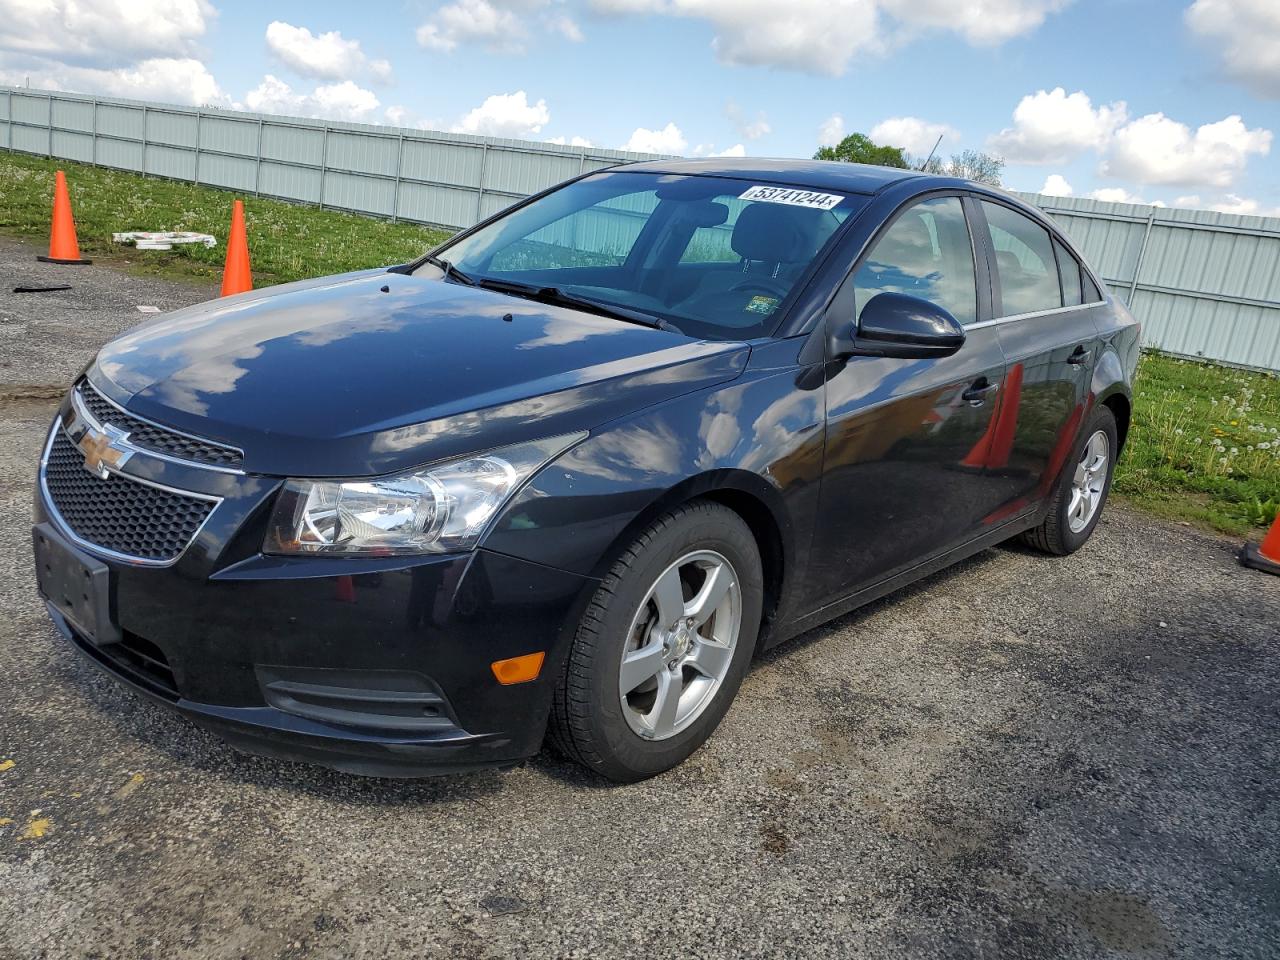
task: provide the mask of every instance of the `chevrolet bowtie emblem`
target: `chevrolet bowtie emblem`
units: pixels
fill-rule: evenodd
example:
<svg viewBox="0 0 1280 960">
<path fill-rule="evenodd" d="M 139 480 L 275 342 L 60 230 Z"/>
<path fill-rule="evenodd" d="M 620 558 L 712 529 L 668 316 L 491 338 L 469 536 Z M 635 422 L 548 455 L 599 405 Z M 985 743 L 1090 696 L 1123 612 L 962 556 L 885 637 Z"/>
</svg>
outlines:
<svg viewBox="0 0 1280 960">
<path fill-rule="evenodd" d="M 104 480 L 108 478 L 111 471 L 121 469 L 135 451 L 127 444 L 128 433 L 108 424 L 99 429 L 89 425 L 77 444 L 84 457 L 84 468 Z"/>
</svg>

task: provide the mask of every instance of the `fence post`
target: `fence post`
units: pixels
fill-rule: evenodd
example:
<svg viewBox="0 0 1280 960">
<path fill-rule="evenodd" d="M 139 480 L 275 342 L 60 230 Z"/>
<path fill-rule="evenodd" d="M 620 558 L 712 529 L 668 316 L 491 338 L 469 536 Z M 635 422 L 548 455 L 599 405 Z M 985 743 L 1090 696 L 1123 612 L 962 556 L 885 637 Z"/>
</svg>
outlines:
<svg viewBox="0 0 1280 960">
<path fill-rule="evenodd" d="M 147 168 L 147 124 L 148 112 L 145 103 L 142 107 L 142 145 L 141 172 L 146 176 Z"/>
<path fill-rule="evenodd" d="M 95 97 L 93 101 L 92 118 L 91 145 L 91 162 L 95 167 L 97 164 L 98 115 L 99 100 Z"/>
<path fill-rule="evenodd" d="M 47 122 L 48 126 L 47 137 L 47 154 L 49 158 L 53 157 L 52 145 L 53 141 L 53 117 L 52 113 L 53 101 L 53 95 L 51 93 L 47 95 Z"/>
<path fill-rule="evenodd" d="M 319 209 L 323 210 L 325 202 L 325 192 L 327 172 L 327 153 L 330 129 L 327 123 L 323 128 L 322 151 L 320 170 L 319 199 Z"/>
<path fill-rule="evenodd" d="M 404 146 L 404 138 L 403 134 L 398 134 L 397 160 L 396 160 L 391 222 L 396 223 L 398 219 L 398 203 L 401 181 L 401 174 Z"/>
<path fill-rule="evenodd" d="M 483 200 L 487 167 L 487 162 L 488 146 L 487 142 L 481 142 L 481 153 L 480 172 L 477 191 L 477 200 L 475 216 L 473 223 L 478 223 L 482 218 Z"/>
<path fill-rule="evenodd" d="M 263 130 L 263 117 L 259 114 L 258 123 L 257 148 L 256 146 L 254 192 L 255 196 L 260 195 L 260 176 Z"/>
<path fill-rule="evenodd" d="M 197 110 L 196 117 L 196 125 L 194 151 L 195 155 L 194 160 L 194 167 L 193 180 L 195 184 L 200 184 L 200 157 L 201 143 L 202 111 Z"/>
<path fill-rule="evenodd" d="M 1141 244 L 1135 264 L 1127 306 L 1132 310 L 1134 297 L 1138 286 L 1140 273 L 1144 260 L 1150 236 L 1152 231 L 1155 218 L 1155 211 L 1153 207 L 1147 219 Z"/>
</svg>

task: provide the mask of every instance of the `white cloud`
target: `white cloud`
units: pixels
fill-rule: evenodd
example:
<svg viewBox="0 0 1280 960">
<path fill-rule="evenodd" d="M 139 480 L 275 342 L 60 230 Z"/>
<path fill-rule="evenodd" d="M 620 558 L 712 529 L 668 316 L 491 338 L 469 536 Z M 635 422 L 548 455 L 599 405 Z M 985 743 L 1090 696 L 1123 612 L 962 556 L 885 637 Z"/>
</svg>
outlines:
<svg viewBox="0 0 1280 960">
<path fill-rule="evenodd" d="M 877 144 L 898 147 L 910 153 L 925 156 L 932 150 L 940 137 L 945 140 L 958 140 L 960 136 L 959 131 L 947 124 L 935 123 L 909 116 L 891 118 L 884 120 L 872 128 L 868 135 Z"/>
<path fill-rule="evenodd" d="M 1055 173 L 1048 176 L 1038 192 L 1043 195 L 1058 197 L 1069 197 L 1073 195 L 1074 191 L 1070 183 L 1060 174 Z"/>
<path fill-rule="evenodd" d="M 458 0 L 436 11 L 432 20 L 421 25 L 416 32 L 417 43 L 426 48 L 450 52 L 461 44 L 478 43 L 494 51 L 516 52 L 522 49 L 527 35 L 523 22 L 510 10 L 489 0 Z"/>
<path fill-rule="evenodd" d="M 246 94 L 245 105 L 248 109 L 257 112 L 363 122 L 370 122 L 381 103 L 372 91 L 360 87 L 350 80 L 316 87 L 311 93 L 295 92 L 289 84 L 271 75 L 266 75 L 258 86 Z"/>
<path fill-rule="evenodd" d="M 1141 117 L 1119 129 L 1101 167 L 1104 175 L 1146 184 L 1230 188 L 1244 171 L 1250 156 L 1269 154 L 1273 134 L 1261 128 L 1248 129 L 1239 115 L 1233 115 L 1215 123 L 1202 125 L 1193 133 L 1189 127 L 1160 113 Z"/>
<path fill-rule="evenodd" d="M 1063 163 L 1090 149 L 1100 149 L 1105 145 L 1118 125 L 1126 119 L 1126 105 L 1122 101 L 1094 108 L 1091 99 L 1081 90 L 1068 95 L 1061 86 L 1050 91 L 1042 90 L 1022 98 L 1013 114 L 1013 125 L 990 138 L 989 146 L 1012 163 L 1035 164 Z"/>
<path fill-rule="evenodd" d="M 846 136 L 843 117 L 838 113 L 828 118 L 819 126 L 818 135 L 818 145 L 823 146 L 834 147 Z"/>
<path fill-rule="evenodd" d="M 1231 214 L 1270 217 L 1280 217 L 1280 207 L 1264 207 L 1257 199 L 1245 198 L 1235 194 L 1228 193 L 1216 202 L 1206 202 L 1198 195 L 1179 196 L 1173 202 L 1174 207 L 1193 209 L 1204 209 Z"/>
<path fill-rule="evenodd" d="M 546 24 L 548 29 L 561 35 L 572 42 L 582 42 L 585 38 L 580 27 L 572 17 L 564 14 L 558 14 L 547 19 Z"/>
<path fill-rule="evenodd" d="M 41 62 L 40 66 L 19 70 L 0 70 L 0 83 L 20 86 L 29 77 L 32 85 L 41 88 L 189 105 L 231 107 L 232 101 L 201 62 L 193 59 L 151 58 L 126 67 L 111 69 L 74 66 Z"/>
<path fill-rule="evenodd" d="M 1137 204 L 1163 208 L 1168 205 L 1160 200 L 1149 202 L 1121 187 L 1098 188 L 1087 195 L 1089 198 L 1106 202 Z"/>
<path fill-rule="evenodd" d="M 307 28 L 276 20 L 268 25 L 265 36 L 268 49 L 281 63 L 300 74 L 321 79 L 340 80 L 349 79 L 352 75 L 367 72 L 379 81 L 387 82 L 391 75 L 390 64 L 385 60 L 368 60 L 358 40 L 347 40 L 337 30 L 315 35 Z"/>
<path fill-rule="evenodd" d="M 746 156 L 745 146 L 741 142 L 723 150 L 709 153 L 708 156 L 715 157 L 733 158 Z"/>
<path fill-rule="evenodd" d="M 589 139 L 574 135 L 571 139 L 563 136 L 548 138 L 545 142 L 558 145 L 566 145 L 576 147 L 592 147 L 594 144 Z"/>
<path fill-rule="evenodd" d="M 1049 15 L 1066 7 L 1072 0 L 980 0 L 958 3 L 953 0 L 881 0 L 882 8 L 909 26 L 954 31 L 973 44 L 983 45 L 1000 43 L 1038 28 Z"/>
<path fill-rule="evenodd" d="M 733 101 L 729 101 L 725 108 L 725 113 L 741 135 L 748 140 L 756 140 L 771 133 L 772 129 L 763 111 L 758 111 L 753 119 L 749 119 L 739 105 Z"/>
<path fill-rule="evenodd" d="M 1185 18 L 1189 28 L 1218 52 L 1224 74 L 1246 86 L 1260 97 L 1280 98 L 1280 4 L 1273 0 L 1197 0 L 1186 10 Z"/>
<path fill-rule="evenodd" d="M 621 149 L 638 152 L 666 154 L 680 154 L 687 148 L 688 143 L 679 127 L 673 122 L 669 122 L 661 130 L 652 130 L 641 127 L 636 129 Z"/>
<path fill-rule="evenodd" d="M 719 59 L 730 64 L 781 67 L 834 77 L 843 74 L 856 54 L 879 54 L 918 31 L 934 29 L 954 31 L 972 43 L 995 43 L 1036 28 L 1048 14 L 1066 5 L 1070 0 L 969 0 L 961 5 L 949 0 L 789 0 L 785 4 L 769 0 L 588 0 L 594 11 L 607 14 L 652 14 L 700 19 L 710 23 L 715 33 L 712 45 Z"/>
<path fill-rule="evenodd" d="M 513 138 L 530 138 L 539 133 L 550 120 L 550 114 L 545 100 L 540 99 L 534 104 L 529 104 L 525 90 L 520 90 L 513 93 L 491 95 L 479 106 L 471 110 L 452 128 L 453 132 Z"/>
<path fill-rule="evenodd" d="M 0 0 L 0 50 L 85 67 L 109 68 L 130 65 L 143 60 L 179 60 L 190 56 L 216 14 L 215 8 L 206 0 L 90 0 Z"/>
</svg>

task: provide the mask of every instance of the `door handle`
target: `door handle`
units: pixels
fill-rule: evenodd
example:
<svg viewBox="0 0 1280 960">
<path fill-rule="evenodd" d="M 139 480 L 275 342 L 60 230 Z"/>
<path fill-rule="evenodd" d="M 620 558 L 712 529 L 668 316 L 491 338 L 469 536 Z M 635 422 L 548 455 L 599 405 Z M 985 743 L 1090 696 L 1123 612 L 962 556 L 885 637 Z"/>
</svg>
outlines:
<svg viewBox="0 0 1280 960">
<path fill-rule="evenodd" d="M 962 399 L 971 406 L 977 407 L 982 406 L 988 396 L 999 390 L 999 384 L 989 382 L 986 377 L 981 377 L 962 394 Z"/>
<path fill-rule="evenodd" d="M 1087 350 L 1083 345 L 1079 345 L 1072 354 L 1068 357 L 1066 362 L 1073 365 L 1082 365 L 1087 363 L 1091 356 L 1091 351 Z"/>
</svg>

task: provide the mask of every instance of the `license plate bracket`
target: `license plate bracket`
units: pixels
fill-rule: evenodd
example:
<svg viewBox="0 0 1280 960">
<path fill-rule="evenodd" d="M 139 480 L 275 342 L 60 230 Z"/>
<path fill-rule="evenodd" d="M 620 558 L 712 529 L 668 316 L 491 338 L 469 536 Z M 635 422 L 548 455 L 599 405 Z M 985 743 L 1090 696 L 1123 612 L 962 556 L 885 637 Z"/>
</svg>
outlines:
<svg viewBox="0 0 1280 960">
<path fill-rule="evenodd" d="M 46 522 L 32 528 L 38 587 L 41 593 L 50 604 L 74 629 L 97 646 L 121 641 L 122 635 L 119 626 L 113 622 L 111 615 L 111 572 L 107 565 L 74 548 Z"/>
</svg>

